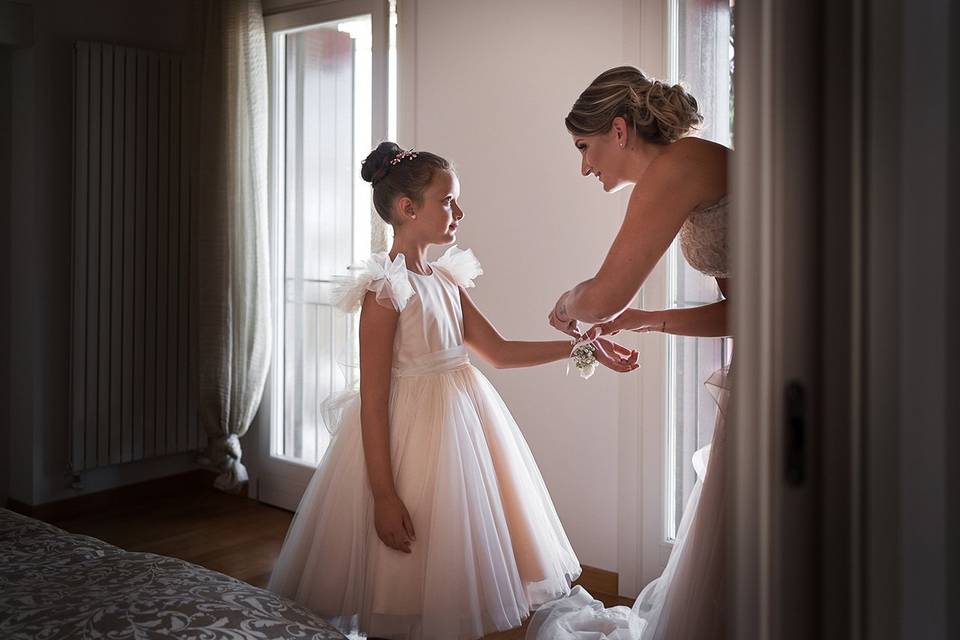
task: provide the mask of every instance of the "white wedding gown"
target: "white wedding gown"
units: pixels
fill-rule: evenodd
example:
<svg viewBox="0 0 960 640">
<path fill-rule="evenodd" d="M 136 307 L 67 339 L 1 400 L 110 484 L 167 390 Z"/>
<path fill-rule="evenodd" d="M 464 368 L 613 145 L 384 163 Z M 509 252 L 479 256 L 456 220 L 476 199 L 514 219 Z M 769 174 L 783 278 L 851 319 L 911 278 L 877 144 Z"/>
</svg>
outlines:
<svg viewBox="0 0 960 640">
<path fill-rule="evenodd" d="M 343 294 L 341 308 L 355 311 L 368 290 L 376 293 L 378 301 L 401 310 L 394 345 L 394 366 L 389 399 L 390 445 L 396 490 L 411 515 L 416 535 L 410 555 L 389 548 L 378 539 L 373 522 L 373 500 L 366 475 L 357 392 L 347 393 L 327 406 L 335 434 L 302 499 L 269 582 L 269 589 L 297 600 L 325 617 L 344 632 L 397 639 L 466 640 L 519 626 L 533 608 L 566 595 L 581 570 L 533 458 L 515 421 L 493 386 L 470 362 L 464 343 L 459 286 L 469 287 L 482 271 L 472 252 L 451 248 L 433 266 L 430 276 L 407 272 L 402 253 L 392 263 L 386 254 L 375 254 Z"/>
<path fill-rule="evenodd" d="M 527 640 L 721 640 L 726 637 L 726 603 L 725 530 L 723 523 L 727 500 L 727 485 L 723 461 L 726 444 L 726 419 L 730 392 L 729 369 L 725 368 L 714 373 L 706 383 L 718 406 L 716 424 L 711 444 L 695 453 L 692 462 L 698 478 L 686 505 L 673 548 L 663 573 L 644 588 L 632 608 L 621 606 L 607 609 L 580 586 L 575 587 L 568 596 L 544 605 L 534 614 L 527 632 Z M 725 197 L 716 204 L 690 213 L 680 232 L 680 246 L 689 264 L 706 275 L 719 278 L 729 278 L 728 252 L 726 236 L 728 201 Z"/>
<path fill-rule="evenodd" d="M 725 416 L 728 394 L 726 369 L 715 373 L 707 383 L 714 390 L 718 405 L 718 417 L 712 444 L 696 452 L 692 461 L 698 478 L 689 498 L 668 563 L 661 576 L 646 586 L 632 608 L 621 606 L 607 609 L 579 585 L 568 596 L 541 607 L 533 616 L 526 636 L 528 640 L 682 640 L 723 638 L 724 621 L 725 575 L 723 564 L 724 544 L 721 525 L 725 506 L 723 465 L 708 465 L 709 458 L 725 448 Z"/>
</svg>

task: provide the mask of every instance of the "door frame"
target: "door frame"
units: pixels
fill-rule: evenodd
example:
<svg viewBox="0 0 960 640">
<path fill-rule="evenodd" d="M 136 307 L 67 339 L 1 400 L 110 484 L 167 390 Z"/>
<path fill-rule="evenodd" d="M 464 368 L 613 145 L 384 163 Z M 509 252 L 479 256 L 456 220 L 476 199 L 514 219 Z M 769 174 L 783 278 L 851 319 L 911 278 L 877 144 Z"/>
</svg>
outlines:
<svg viewBox="0 0 960 640">
<path fill-rule="evenodd" d="M 816 133 L 822 106 L 820 67 L 821 4 L 765 0 L 737 5 L 736 119 L 731 236 L 737 287 L 733 297 L 733 324 L 737 345 L 726 464 L 728 471 L 728 535 L 730 638 L 785 639 L 819 637 L 819 482 L 815 418 L 818 414 L 820 353 L 809 345 L 821 345 L 820 298 L 820 217 L 822 197 L 822 139 Z M 803 406 L 804 420 L 791 423 L 784 419 L 788 402 Z M 796 383 L 803 399 L 788 401 L 788 385 Z"/>
</svg>

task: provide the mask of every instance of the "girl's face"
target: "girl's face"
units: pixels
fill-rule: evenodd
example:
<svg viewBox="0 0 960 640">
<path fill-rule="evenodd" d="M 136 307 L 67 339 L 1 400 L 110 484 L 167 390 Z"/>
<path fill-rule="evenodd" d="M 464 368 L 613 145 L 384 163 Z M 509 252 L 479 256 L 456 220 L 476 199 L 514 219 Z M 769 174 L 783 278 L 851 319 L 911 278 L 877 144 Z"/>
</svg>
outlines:
<svg viewBox="0 0 960 640">
<path fill-rule="evenodd" d="M 443 170 L 435 173 L 431 182 L 424 191 L 420 205 L 414 207 L 415 218 L 406 221 L 417 233 L 425 241 L 431 244 L 449 244 L 455 241 L 458 226 L 464 215 L 458 203 L 460 192 L 460 184 L 457 176 L 453 171 Z"/>
<path fill-rule="evenodd" d="M 626 139 L 625 132 L 615 124 L 608 133 L 589 136 L 572 135 L 574 144 L 581 154 L 581 172 L 584 177 L 594 175 L 599 179 L 604 191 L 610 193 L 615 192 L 631 183 L 624 178 L 625 161 L 627 157 L 626 150 L 622 145 Z"/>
</svg>

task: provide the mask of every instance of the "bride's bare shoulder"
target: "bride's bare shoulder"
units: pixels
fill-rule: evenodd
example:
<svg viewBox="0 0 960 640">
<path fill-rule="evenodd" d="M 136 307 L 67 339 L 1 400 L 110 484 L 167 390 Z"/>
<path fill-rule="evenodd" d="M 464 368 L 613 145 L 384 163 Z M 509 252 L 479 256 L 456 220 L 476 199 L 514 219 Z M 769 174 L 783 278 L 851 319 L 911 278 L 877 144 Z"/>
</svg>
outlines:
<svg viewBox="0 0 960 640">
<path fill-rule="evenodd" d="M 657 159 L 673 169 L 668 172 L 682 175 L 685 185 L 701 192 L 701 202 L 712 202 L 726 195 L 729 162 L 731 150 L 726 146 L 704 139 L 693 137 L 685 137 L 668 145 Z"/>
<path fill-rule="evenodd" d="M 662 156 L 682 156 L 693 160 L 711 162 L 727 162 L 731 150 L 724 145 L 708 140 L 691 136 L 687 136 L 667 145 Z"/>
</svg>

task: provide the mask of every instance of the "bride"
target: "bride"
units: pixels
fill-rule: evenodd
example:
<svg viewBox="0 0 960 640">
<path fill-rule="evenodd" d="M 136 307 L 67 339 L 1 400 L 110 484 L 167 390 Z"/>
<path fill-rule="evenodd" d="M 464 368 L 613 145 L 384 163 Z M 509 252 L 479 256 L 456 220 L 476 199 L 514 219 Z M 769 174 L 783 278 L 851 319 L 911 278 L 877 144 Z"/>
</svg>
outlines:
<svg viewBox="0 0 960 640">
<path fill-rule="evenodd" d="M 685 135 L 702 122 L 695 99 L 678 85 L 669 86 L 630 66 L 613 68 L 599 75 L 577 99 L 565 122 L 574 144 L 582 155 L 581 174 L 596 177 L 606 193 L 633 187 L 623 223 L 598 273 L 561 295 L 549 317 L 551 325 L 571 335 L 580 335 L 580 322 L 592 324 L 586 336 L 611 335 L 623 330 L 703 337 L 729 336 L 728 307 L 730 267 L 726 236 L 728 210 L 727 175 L 730 150 L 725 146 Z M 683 516 L 675 544 L 663 574 L 644 588 L 632 609 L 617 607 L 606 609 L 579 586 L 566 597 L 543 606 L 533 615 L 526 638 L 535 640 L 714 639 L 726 637 L 724 610 L 726 586 L 725 545 L 723 518 L 726 489 L 723 464 L 709 464 L 709 459 L 723 460 L 728 389 L 726 370 L 721 370 L 708 381 L 719 407 L 712 443 L 693 457 L 698 479 Z M 679 234 L 683 256 L 692 267 L 716 280 L 723 298 L 718 302 L 692 308 L 654 311 L 627 308 L 665 251 Z"/>
</svg>

